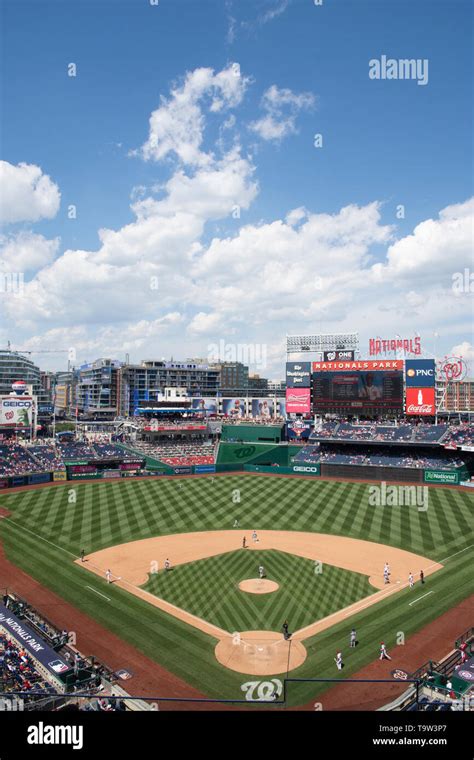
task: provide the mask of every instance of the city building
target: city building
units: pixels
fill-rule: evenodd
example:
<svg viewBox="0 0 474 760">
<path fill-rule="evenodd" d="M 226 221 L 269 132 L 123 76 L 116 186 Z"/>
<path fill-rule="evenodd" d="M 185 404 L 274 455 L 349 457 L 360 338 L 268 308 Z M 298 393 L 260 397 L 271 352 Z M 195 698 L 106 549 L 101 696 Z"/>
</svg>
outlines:
<svg viewBox="0 0 474 760">
<path fill-rule="evenodd" d="M 133 416 L 139 408 L 146 408 L 162 402 L 166 388 L 186 389 L 188 396 L 201 397 L 199 396 L 215 397 L 220 389 L 220 370 L 214 366 L 193 361 L 180 362 L 160 360 L 145 360 L 139 365 L 128 364 L 122 367 L 118 374 L 119 415 L 124 416 Z"/>
<path fill-rule="evenodd" d="M 91 363 L 85 364 L 74 370 L 72 402 L 77 411 L 78 416 L 104 419 L 113 418 L 119 414 L 120 382 L 119 374 L 122 363 L 108 358 L 100 358 Z"/>
<path fill-rule="evenodd" d="M 223 395 L 230 395 L 237 390 L 241 393 L 249 387 L 249 368 L 241 362 L 221 362 L 211 365 L 220 371 L 220 387 Z"/>
<path fill-rule="evenodd" d="M 474 412 L 474 378 L 467 378 L 461 381 L 452 381 L 448 383 L 445 381 L 437 381 L 436 386 L 436 407 L 439 412 Z"/>
<path fill-rule="evenodd" d="M 248 380 L 248 388 L 253 391 L 255 390 L 259 392 L 268 390 L 268 381 L 266 378 L 262 378 L 257 374 L 250 374 Z"/>
<path fill-rule="evenodd" d="M 12 384 L 16 381 L 20 380 L 33 387 L 33 395 L 37 396 L 38 410 L 38 422 L 42 423 L 46 422 L 50 419 L 52 410 L 51 403 L 51 392 L 43 387 L 40 368 L 33 361 L 22 354 L 8 349 L 0 350 L 0 395 L 10 395 L 12 392 Z"/>
</svg>

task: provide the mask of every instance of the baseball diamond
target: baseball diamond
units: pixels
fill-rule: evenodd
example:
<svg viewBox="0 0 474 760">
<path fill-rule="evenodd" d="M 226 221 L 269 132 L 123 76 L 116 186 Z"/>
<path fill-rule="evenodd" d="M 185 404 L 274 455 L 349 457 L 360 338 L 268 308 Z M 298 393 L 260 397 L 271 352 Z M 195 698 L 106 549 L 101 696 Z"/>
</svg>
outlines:
<svg viewBox="0 0 474 760">
<path fill-rule="evenodd" d="M 7 558 L 45 586 L 207 696 L 220 699 L 242 699 L 242 685 L 251 674 L 283 676 L 290 670 L 293 678 L 334 677 L 334 651 L 344 646 L 344 678 L 372 661 L 383 639 L 397 664 L 397 632 L 402 631 L 406 639 L 471 594 L 474 543 L 472 494 L 456 489 L 429 487 L 429 509 L 408 506 L 376 508 L 370 505 L 369 484 L 249 474 L 78 483 L 1 494 L 0 503 L 5 515 L 0 521 L 0 536 Z M 302 705 L 324 691 L 324 684 L 293 683 L 288 695 L 288 706 Z M 269 593 L 248 593 L 239 587 L 245 581 L 259 582 L 259 567 L 264 567 L 265 579 L 278 585 Z M 290 659 L 281 628 L 287 619 L 295 652 Z M 355 625 L 360 641 L 355 649 L 348 648 L 348 633 Z M 384 583 L 384 563 L 390 564 L 390 583 Z M 415 587 L 410 590 L 407 577 L 411 571 L 416 577 Z M 419 571 L 424 570 L 425 585 L 419 583 Z M 106 571 L 110 569 L 112 583 L 107 582 Z M 247 548 L 242 548 L 242 537 L 247 537 Z"/>
</svg>

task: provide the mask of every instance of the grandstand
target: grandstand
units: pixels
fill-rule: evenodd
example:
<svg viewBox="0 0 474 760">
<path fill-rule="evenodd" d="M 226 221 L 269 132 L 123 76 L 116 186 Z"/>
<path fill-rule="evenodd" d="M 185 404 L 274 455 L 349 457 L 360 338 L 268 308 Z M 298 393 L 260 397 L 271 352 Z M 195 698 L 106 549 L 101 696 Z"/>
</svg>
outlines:
<svg viewBox="0 0 474 760">
<path fill-rule="evenodd" d="M 4 590 L 0 607 L 0 676 L 3 697 L 21 692 L 21 703 L 24 710 L 40 710 L 63 709 L 69 704 L 78 709 L 108 711 L 127 708 L 123 700 L 110 699 L 113 694 L 121 694 L 126 701 L 127 693 L 117 685 L 118 676 L 93 656 L 85 656 L 69 642 L 69 632 L 65 630 L 60 631 L 31 605 L 10 590 Z M 73 696 L 77 692 L 86 695 L 79 700 Z"/>
</svg>

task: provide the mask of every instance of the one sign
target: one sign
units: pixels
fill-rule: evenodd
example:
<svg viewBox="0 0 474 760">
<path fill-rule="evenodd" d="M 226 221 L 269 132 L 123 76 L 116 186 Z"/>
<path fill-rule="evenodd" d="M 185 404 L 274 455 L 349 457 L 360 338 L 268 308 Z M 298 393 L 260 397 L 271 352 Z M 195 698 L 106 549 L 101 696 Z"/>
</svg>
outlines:
<svg viewBox="0 0 474 760">
<path fill-rule="evenodd" d="M 422 360 L 406 360 L 405 365 L 405 373 L 406 385 L 407 387 L 422 388 L 435 387 L 435 360 Z"/>
<path fill-rule="evenodd" d="M 67 479 L 67 475 L 66 471 L 54 471 L 53 474 L 53 481 L 66 481 Z"/>
<path fill-rule="evenodd" d="M 377 356 L 383 354 L 400 352 L 404 354 L 421 355 L 421 337 L 416 337 L 407 339 L 397 338 L 386 339 L 374 338 L 369 339 L 369 356 Z"/>
<path fill-rule="evenodd" d="M 293 388 L 298 387 L 305 388 L 309 388 L 311 384 L 311 362 L 288 362 L 286 365 L 286 388 Z"/>
<path fill-rule="evenodd" d="M 333 361 L 354 361 L 355 352 L 352 350 L 335 350 L 323 352 L 323 356 L 324 362 Z"/>
<path fill-rule="evenodd" d="M 414 388 L 406 387 L 406 415 L 414 415 L 431 416 L 435 414 L 435 387 L 425 388 Z"/>
<path fill-rule="evenodd" d="M 294 388 L 286 390 L 286 412 L 289 414 L 294 413 L 309 414 L 311 410 L 311 388 Z"/>
</svg>

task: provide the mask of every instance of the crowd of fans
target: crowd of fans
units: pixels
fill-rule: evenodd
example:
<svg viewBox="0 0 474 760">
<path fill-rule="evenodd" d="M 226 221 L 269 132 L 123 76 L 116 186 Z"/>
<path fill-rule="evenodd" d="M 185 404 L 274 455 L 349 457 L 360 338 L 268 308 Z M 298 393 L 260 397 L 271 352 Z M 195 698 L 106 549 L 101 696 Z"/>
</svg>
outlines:
<svg viewBox="0 0 474 760">
<path fill-rule="evenodd" d="M 34 608 L 11 592 L 4 595 L 2 601 L 9 610 L 38 634 L 38 638 L 51 646 L 71 667 L 67 676 L 65 694 L 62 701 L 75 692 L 87 693 L 98 698 L 94 700 L 81 698 L 82 709 L 87 709 L 92 704 L 94 709 L 107 711 L 125 709 L 124 701 L 107 699 L 118 676 L 93 657 L 85 657 L 68 643 L 69 635 L 67 630 L 60 631 Z M 0 622 L 0 693 L 21 692 L 27 709 L 42 707 L 45 698 L 51 698 L 58 692 L 58 686 L 54 681 L 50 682 L 47 677 L 39 672 L 34 659 L 16 639 L 3 628 Z M 73 705 L 79 704 L 75 699 Z"/>
<path fill-rule="evenodd" d="M 429 443 L 445 445 L 447 443 L 453 443 L 457 445 L 468 445 L 474 443 L 474 425 L 468 423 L 459 427 L 449 427 L 447 423 L 435 424 L 425 424 L 421 423 L 413 424 L 406 422 L 398 425 L 372 422 L 360 423 L 355 423 L 343 421 L 333 421 L 324 423 L 313 432 L 310 440 L 337 440 L 377 442 L 389 443 L 398 442 L 417 444 Z"/>
<path fill-rule="evenodd" d="M 385 466 L 386 467 L 399 467 L 415 469 L 449 469 L 460 467 L 465 464 L 465 460 L 458 456 L 445 457 L 430 450 L 430 452 L 417 452 L 395 447 L 383 450 L 372 447 L 364 450 L 359 446 L 343 445 L 336 445 L 329 447 L 317 444 L 304 447 L 294 458 L 294 462 L 303 462 L 333 464 Z"/>
<path fill-rule="evenodd" d="M 156 443 L 150 443 L 141 441 L 134 443 L 134 450 L 138 451 L 148 456 L 170 465 L 178 465 L 187 466 L 203 464 L 215 464 L 215 457 L 214 445 L 211 441 L 195 442 L 178 442 L 172 441 Z"/>
<path fill-rule="evenodd" d="M 34 692 L 43 696 L 47 696 L 55 691 L 54 687 L 43 678 L 36 668 L 33 660 L 21 646 L 0 629 L 0 664 L 1 690 L 4 695 L 10 692 L 24 692 L 24 699 L 28 700 L 28 692 Z"/>
<path fill-rule="evenodd" d="M 0 476 L 10 476 L 19 475 L 30 472 L 41 471 L 41 465 L 34 460 L 30 455 L 26 447 L 14 442 L 9 442 L 0 444 Z"/>
</svg>

